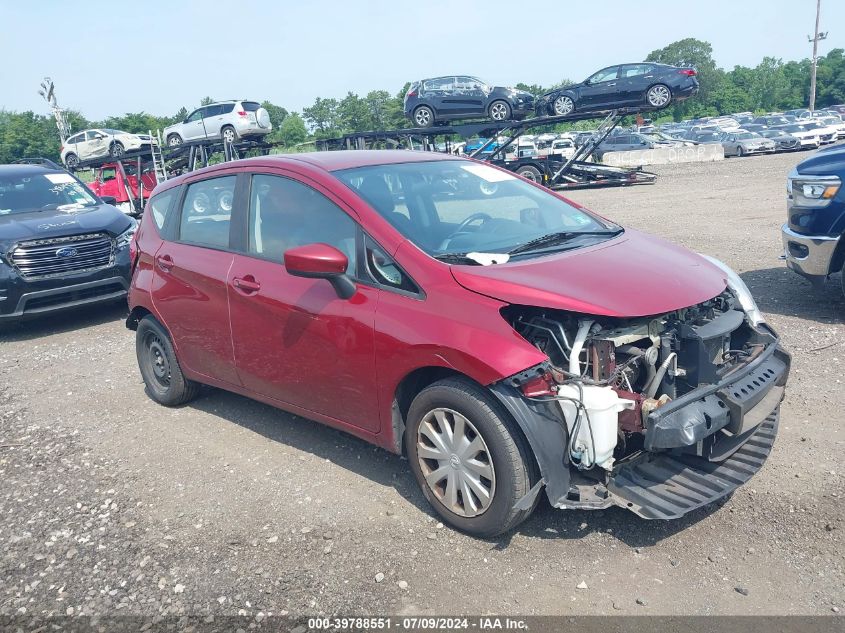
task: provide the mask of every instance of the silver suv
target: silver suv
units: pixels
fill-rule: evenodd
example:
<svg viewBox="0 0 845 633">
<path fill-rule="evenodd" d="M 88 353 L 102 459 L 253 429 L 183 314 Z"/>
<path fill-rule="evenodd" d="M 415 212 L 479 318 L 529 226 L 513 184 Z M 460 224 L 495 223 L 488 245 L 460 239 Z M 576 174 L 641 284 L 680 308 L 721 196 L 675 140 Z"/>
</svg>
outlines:
<svg viewBox="0 0 845 633">
<path fill-rule="evenodd" d="M 256 137 L 268 134 L 273 129 L 268 113 L 258 102 L 252 101 L 229 100 L 213 103 L 199 108 L 190 113 L 184 121 L 165 128 L 164 138 L 168 146 L 177 146 L 185 142 L 207 139 L 221 138 L 230 142 L 236 142 L 247 137 Z"/>
</svg>

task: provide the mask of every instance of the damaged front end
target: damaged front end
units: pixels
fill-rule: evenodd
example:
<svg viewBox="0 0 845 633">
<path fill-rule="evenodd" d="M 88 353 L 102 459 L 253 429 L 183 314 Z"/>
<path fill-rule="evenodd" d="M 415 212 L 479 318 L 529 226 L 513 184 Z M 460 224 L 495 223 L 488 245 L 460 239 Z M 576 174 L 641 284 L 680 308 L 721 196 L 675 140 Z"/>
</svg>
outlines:
<svg viewBox="0 0 845 633">
<path fill-rule="evenodd" d="M 559 508 L 602 508 L 618 504 L 645 518 L 673 519 L 728 495 L 758 472 L 770 452 L 777 431 L 778 413 L 790 367 L 790 355 L 780 347 L 775 332 L 765 324 L 749 297 L 729 282 L 729 288 L 715 298 L 687 308 L 652 317 L 622 319 L 511 305 L 502 314 L 520 335 L 547 355 L 548 361 L 493 385 L 492 389 L 522 427 L 536 455 L 543 480 L 517 505 L 530 507 L 543 484 L 551 504 Z"/>
</svg>

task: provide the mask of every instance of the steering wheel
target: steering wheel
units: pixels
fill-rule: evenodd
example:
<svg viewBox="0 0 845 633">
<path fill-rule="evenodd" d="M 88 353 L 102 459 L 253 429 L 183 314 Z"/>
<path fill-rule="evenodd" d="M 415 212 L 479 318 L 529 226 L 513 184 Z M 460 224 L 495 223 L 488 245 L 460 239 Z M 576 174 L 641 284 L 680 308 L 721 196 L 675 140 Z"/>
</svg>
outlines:
<svg viewBox="0 0 845 633">
<path fill-rule="evenodd" d="M 492 218 L 489 214 L 482 212 L 478 212 L 472 214 L 463 220 L 454 231 L 447 236 L 440 244 L 439 250 L 445 250 L 448 246 L 450 241 L 455 237 L 462 233 L 465 233 L 464 229 L 472 223 L 478 220 L 486 221 L 488 220 L 492 220 Z"/>
</svg>

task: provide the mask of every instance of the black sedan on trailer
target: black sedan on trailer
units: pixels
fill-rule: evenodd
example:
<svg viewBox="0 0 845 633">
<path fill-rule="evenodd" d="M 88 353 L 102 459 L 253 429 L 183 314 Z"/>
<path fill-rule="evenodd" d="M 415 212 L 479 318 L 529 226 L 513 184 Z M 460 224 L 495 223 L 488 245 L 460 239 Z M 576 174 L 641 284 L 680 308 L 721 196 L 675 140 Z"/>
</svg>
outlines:
<svg viewBox="0 0 845 633">
<path fill-rule="evenodd" d="M 566 115 L 576 112 L 602 111 L 621 107 L 641 107 L 653 110 L 662 109 L 674 102 L 683 100 L 697 93 L 699 86 L 695 69 L 688 67 L 679 67 L 662 64 L 644 62 L 635 64 L 625 64 L 608 67 L 597 72 L 581 83 L 555 89 L 537 98 L 535 107 L 537 116 Z"/>
<path fill-rule="evenodd" d="M 496 122 L 523 118 L 534 111 L 534 96 L 528 92 L 512 88 L 490 86 L 479 79 L 469 76 L 445 76 L 412 82 L 404 97 L 404 113 L 418 127 L 430 127 L 440 122 L 452 120 L 488 117 Z"/>
<path fill-rule="evenodd" d="M 0 325 L 32 316 L 91 303 L 125 300 L 130 278 L 129 245 L 137 226 L 136 221 L 95 195 L 81 182 L 65 170 L 37 165 L 0 165 Z"/>
</svg>

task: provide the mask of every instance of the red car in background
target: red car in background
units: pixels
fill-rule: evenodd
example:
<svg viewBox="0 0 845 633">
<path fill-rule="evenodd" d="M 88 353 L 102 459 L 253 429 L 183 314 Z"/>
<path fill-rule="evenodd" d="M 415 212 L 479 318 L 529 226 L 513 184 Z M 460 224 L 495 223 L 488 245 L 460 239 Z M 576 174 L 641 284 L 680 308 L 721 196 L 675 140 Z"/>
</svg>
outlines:
<svg viewBox="0 0 845 633">
<path fill-rule="evenodd" d="M 140 213 L 145 203 L 158 183 L 152 164 L 142 164 L 141 171 L 140 186 L 138 175 L 138 166 L 130 161 L 124 163 L 119 162 L 102 164 L 96 171 L 94 180 L 87 185 L 98 197 L 109 196 L 114 197 L 116 201 L 115 206 L 128 214 Z"/>
<path fill-rule="evenodd" d="M 513 528 L 531 513 L 543 492 L 554 507 L 595 509 L 618 505 L 646 518 L 674 518 L 728 496 L 761 468 L 773 444 L 790 361 L 741 279 L 725 265 L 643 233 L 621 227 L 536 184 L 485 163 L 446 155 L 399 151 L 348 151 L 264 157 L 224 163 L 169 180 L 154 191 L 133 242 L 129 327 L 135 331 L 139 368 L 151 398 L 172 407 L 197 397 L 201 383 L 232 391 L 343 430 L 405 457 L 426 498 L 445 522 L 485 538 Z"/>
</svg>

